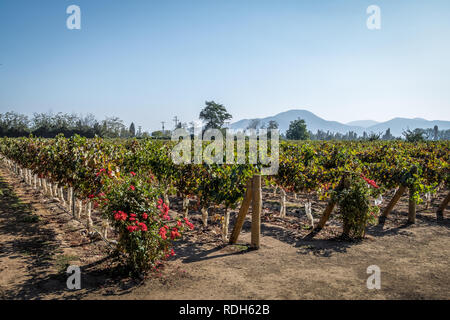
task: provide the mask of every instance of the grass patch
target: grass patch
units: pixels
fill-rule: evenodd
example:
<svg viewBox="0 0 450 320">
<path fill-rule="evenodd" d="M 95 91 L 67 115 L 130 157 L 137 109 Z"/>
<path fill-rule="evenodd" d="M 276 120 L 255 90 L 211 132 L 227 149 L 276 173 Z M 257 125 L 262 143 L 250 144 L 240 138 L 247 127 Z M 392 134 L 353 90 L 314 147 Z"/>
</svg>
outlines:
<svg viewBox="0 0 450 320">
<path fill-rule="evenodd" d="M 20 223 L 21 222 L 30 223 L 35 223 L 40 221 L 40 217 L 37 215 L 33 214 L 29 214 L 19 218 Z"/>
<path fill-rule="evenodd" d="M 65 274 L 68 267 L 71 265 L 70 262 L 79 260 L 79 257 L 77 256 L 66 255 L 62 254 L 63 255 L 59 255 L 54 258 L 54 264 L 58 270 L 58 273 Z"/>
</svg>

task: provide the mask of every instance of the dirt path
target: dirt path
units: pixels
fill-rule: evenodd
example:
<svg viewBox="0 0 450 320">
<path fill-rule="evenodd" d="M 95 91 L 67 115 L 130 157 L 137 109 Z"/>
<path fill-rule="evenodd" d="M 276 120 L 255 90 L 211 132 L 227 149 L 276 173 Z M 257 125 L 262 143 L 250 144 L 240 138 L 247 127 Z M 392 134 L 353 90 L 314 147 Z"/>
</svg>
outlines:
<svg viewBox="0 0 450 320">
<path fill-rule="evenodd" d="M 248 220 L 240 237 L 241 246 L 221 246 L 220 235 L 214 235 L 214 228 L 203 232 L 199 226 L 182 242 L 177 242 L 175 249 L 178 255 L 161 270 L 144 281 L 135 281 L 119 273 L 104 244 L 94 237 L 87 235 L 83 227 L 71 220 L 69 215 L 19 182 L 3 169 L 0 169 L 0 281 L 0 298 L 25 299 L 61 299 L 65 298 L 88 299 L 450 299 L 450 277 L 449 273 L 450 239 L 448 211 L 445 221 L 438 224 L 434 219 L 434 208 L 419 213 L 416 225 L 406 227 L 403 223 L 407 214 L 402 206 L 394 212 L 384 227 L 371 227 L 368 239 L 357 243 L 337 241 L 324 236 L 307 242 L 297 235 L 308 232 L 298 227 L 298 220 L 294 229 L 277 224 L 277 219 L 262 224 L 261 250 L 255 251 L 242 251 L 250 239 Z M 66 290 L 65 269 L 69 263 L 80 265 L 82 269 L 82 289 L 75 291 Z M 366 286 L 366 268 L 371 265 L 378 265 L 381 270 L 381 290 L 368 290 Z M 339 229 L 331 221 L 328 230 Z M 39 216 L 39 221 L 35 223 L 33 215 Z"/>
</svg>

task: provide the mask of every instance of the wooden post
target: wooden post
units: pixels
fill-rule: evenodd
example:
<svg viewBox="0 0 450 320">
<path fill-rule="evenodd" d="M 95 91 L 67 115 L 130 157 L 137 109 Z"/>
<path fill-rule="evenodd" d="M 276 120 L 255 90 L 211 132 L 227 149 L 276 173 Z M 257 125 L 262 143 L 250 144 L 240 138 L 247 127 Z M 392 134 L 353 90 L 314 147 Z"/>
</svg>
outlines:
<svg viewBox="0 0 450 320">
<path fill-rule="evenodd" d="M 385 209 L 380 217 L 380 221 L 383 221 L 390 213 L 396 204 L 403 194 L 405 192 L 406 188 L 405 186 L 401 185 L 398 189 L 394 196 L 391 200 L 388 205 Z"/>
<path fill-rule="evenodd" d="M 201 208 L 202 218 L 203 226 L 206 227 L 208 223 L 208 213 L 207 208 L 203 207 Z"/>
<path fill-rule="evenodd" d="M 330 200 L 327 205 L 316 228 L 312 231 L 311 235 L 315 234 L 323 228 L 328 220 L 336 204 L 333 200 Z M 346 173 L 344 173 L 338 185 L 335 189 L 337 191 L 343 190 L 344 188 L 348 188 L 349 184 L 348 178 Z"/>
<path fill-rule="evenodd" d="M 76 211 L 76 201 L 75 192 L 74 192 L 72 187 L 70 188 L 71 192 L 71 206 L 72 214 L 75 219 L 77 218 Z"/>
<path fill-rule="evenodd" d="M 284 189 L 282 188 L 281 187 L 281 191 L 280 208 L 280 216 L 281 218 L 285 218 L 286 216 L 286 193 Z"/>
<path fill-rule="evenodd" d="M 103 224 L 102 222 L 103 230 L 103 236 L 107 241 L 108 231 L 109 224 L 107 220 L 103 219 Z"/>
<path fill-rule="evenodd" d="M 316 230 L 319 230 L 323 228 L 328 220 L 331 214 L 331 213 L 335 206 L 335 202 L 331 200 L 330 200 L 327 205 L 316 228 Z"/>
<path fill-rule="evenodd" d="M 236 222 L 229 241 L 230 244 L 235 244 L 241 231 L 243 225 L 251 203 L 252 201 L 252 179 L 249 179 L 247 183 L 247 188 L 245 196 L 242 202 Z"/>
<path fill-rule="evenodd" d="M 443 218 L 443 213 L 450 201 L 450 192 L 449 192 L 446 197 L 443 201 L 439 207 L 437 211 L 437 218 L 438 220 L 442 220 Z"/>
<path fill-rule="evenodd" d="M 184 197 L 183 200 L 183 215 L 186 219 L 188 217 L 189 207 L 189 205 L 190 199 L 186 197 Z"/>
<path fill-rule="evenodd" d="M 76 216 L 77 219 L 81 220 L 81 219 L 83 208 L 82 200 L 78 200 L 78 210 Z"/>
<path fill-rule="evenodd" d="M 251 236 L 251 246 L 256 249 L 259 249 L 260 245 L 260 239 L 261 221 L 260 221 L 262 205 L 261 184 L 261 175 L 253 175 L 252 198 L 252 213 Z"/>
<path fill-rule="evenodd" d="M 66 207 L 66 202 L 64 196 L 64 191 L 63 187 L 59 187 L 59 193 L 63 208 L 64 207 Z"/>
<path fill-rule="evenodd" d="M 227 240 L 229 227 L 229 223 L 230 213 L 228 208 L 225 208 L 225 213 L 223 218 L 222 233 L 222 239 L 225 243 Z"/>
<path fill-rule="evenodd" d="M 87 206 L 87 227 L 88 231 L 92 231 L 91 230 L 93 226 L 93 222 L 91 217 L 92 209 L 92 202 L 90 201 L 88 201 Z"/>
<path fill-rule="evenodd" d="M 67 195 L 67 203 L 68 209 L 72 211 L 72 216 L 73 214 L 72 208 L 73 196 L 73 188 L 69 186 L 68 188 Z"/>
<path fill-rule="evenodd" d="M 409 200 L 408 219 L 408 223 L 413 224 L 415 223 L 416 219 L 416 202 L 414 198 L 414 189 L 410 188 L 409 191 Z"/>
</svg>

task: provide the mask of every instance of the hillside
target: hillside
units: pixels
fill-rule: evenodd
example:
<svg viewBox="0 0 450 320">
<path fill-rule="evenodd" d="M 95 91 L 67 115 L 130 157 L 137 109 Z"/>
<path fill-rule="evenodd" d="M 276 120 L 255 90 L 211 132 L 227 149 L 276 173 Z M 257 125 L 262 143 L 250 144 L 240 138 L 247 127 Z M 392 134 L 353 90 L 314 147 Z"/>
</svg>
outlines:
<svg viewBox="0 0 450 320">
<path fill-rule="evenodd" d="M 395 118 L 385 122 L 378 122 L 370 120 L 353 121 L 345 124 L 335 121 L 326 120 L 307 110 L 295 110 L 295 109 L 280 113 L 270 117 L 260 118 L 253 118 L 260 120 L 260 125 L 267 124 L 272 120 L 277 122 L 282 133 L 287 130 L 291 121 L 300 118 L 305 120 L 309 130 L 315 133 L 318 130 L 345 133 L 352 131 L 361 136 L 365 130 L 368 133 L 373 132 L 377 133 L 384 132 L 389 128 L 394 136 L 401 136 L 403 131 L 407 129 L 424 128 L 432 128 L 436 125 L 442 130 L 450 129 L 450 121 L 435 120 L 431 121 L 420 118 Z M 236 130 L 243 130 L 247 128 L 252 119 L 243 119 L 233 123 L 228 128 Z"/>
</svg>

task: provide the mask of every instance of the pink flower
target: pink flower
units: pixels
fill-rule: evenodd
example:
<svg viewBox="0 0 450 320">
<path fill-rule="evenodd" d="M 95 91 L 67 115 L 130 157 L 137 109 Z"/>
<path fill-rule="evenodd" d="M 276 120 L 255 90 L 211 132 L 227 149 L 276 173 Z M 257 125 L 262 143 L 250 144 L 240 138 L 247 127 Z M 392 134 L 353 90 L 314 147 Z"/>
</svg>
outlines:
<svg viewBox="0 0 450 320">
<path fill-rule="evenodd" d="M 148 217 L 147 213 L 143 213 L 142 217 L 145 221 Z"/>
<path fill-rule="evenodd" d="M 129 173 L 133 176 L 137 175 L 136 174 L 136 173 L 132 171 Z"/>
<path fill-rule="evenodd" d="M 131 184 L 129 188 L 134 191 L 135 189 L 136 188 L 132 185 Z"/>
</svg>

